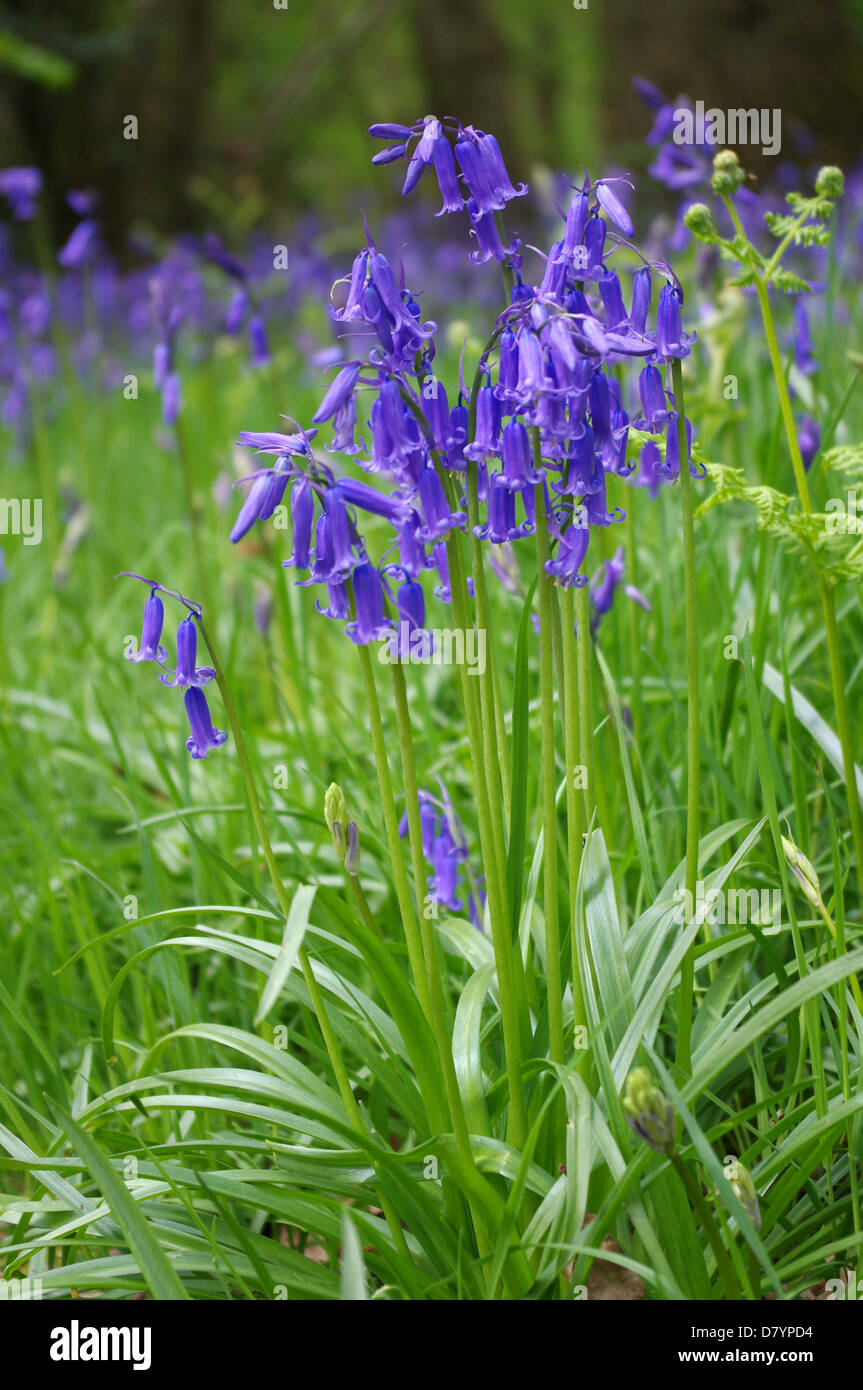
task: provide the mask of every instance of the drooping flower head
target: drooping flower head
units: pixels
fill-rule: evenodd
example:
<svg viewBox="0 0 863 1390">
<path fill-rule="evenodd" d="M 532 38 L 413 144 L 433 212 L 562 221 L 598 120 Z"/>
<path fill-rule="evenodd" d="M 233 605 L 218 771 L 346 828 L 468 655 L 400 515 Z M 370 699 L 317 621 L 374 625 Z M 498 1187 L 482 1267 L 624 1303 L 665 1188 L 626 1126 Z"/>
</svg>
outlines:
<svg viewBox="0 0 863 1390">
<path fill-rule="evenodd" d="M 195 760 L 206 758 L 207 752 L 225 742 L 228 734 L 213 727 L 207 702 L 201 687 L 214 679 L 217 673 L 213 667 L 196 667 L 198 625 L 203 621 L 200 605 L 176 591 L 169 589 L 155 581 L 125 570 L 118 577 L 129 577 L 148 585 L 150 593 L 146 602 L 142 637 L 138 652 L 126 652 L 127 659 L 137 662 L 152 661 L 164 666 L 168 659 L 168 652 L 159 644 L 164 622 L 162 594 L 179 603 L 186 613 L 178 627 L 176 668 L 159 676 L 163 686 L 185 688 L 185 705 L 191 730 L 185 746 Z"/>
<path fill-rule="evenodd" d="M 185 705 L 190 725 L 191 733 L 186 742 L 186 748 L 195 760 L 204 759 L 209 751 L 223 744 L 227 738 L 227 733 L 213 726 L 206 696 L 198 686 L 190 686 L 185 693 Z"/>
</svg>

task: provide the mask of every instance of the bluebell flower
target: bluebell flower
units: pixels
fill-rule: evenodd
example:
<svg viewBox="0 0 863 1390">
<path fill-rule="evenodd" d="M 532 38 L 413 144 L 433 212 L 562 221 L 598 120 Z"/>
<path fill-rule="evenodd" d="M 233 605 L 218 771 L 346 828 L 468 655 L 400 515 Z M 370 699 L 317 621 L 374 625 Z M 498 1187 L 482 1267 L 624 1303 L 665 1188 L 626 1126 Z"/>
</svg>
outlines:
<svg viewBox="0 0 863 1390">
<path fill-rule="evenodd" d="M 365 645 L 383 638 L 392 630 L 392 621 L 384 617 L 384 596 L 381 578 L 377 569 L 370 561 L 359 565 L 354 569 L 352 577 L 355 606 L 355 618 L 345 626 L 345 632 L 356 645 Z"/>
<path fill-rule="evenodd" d="M 593 431 L 590 424 L 585 423 L 576 437 L 570 440 L 567 452 L 561 455 L 560 463 L 565 467 L 564 477 L 554 485 L 555 491 L 561 495 L 574 496 L 582 496 L 596 489 L 598 482 L 595 476 L 597 461 Z"/>
<path fill-rule="evenodd" d="M 611 611 L 615 596 L 623 581 L 625 570 L 624 547 L 620 546 L 610 560 L 604 560 L 590 581 L 591 633 L 595 635 L 603 617 Z M 631 585 L 623 585 L 623 592 L 646 611 L 651 612 L 651 605 L 643 593 Z"/>
<path fill-rule="evenodd" d="M 332 619 L 345 620 L 350 616 L 350 602 L 346 583 L 340 579 L 329 579 L 327 583 L 328 603 L 323 607 L 320 601 L 316 601 L 316 610 L 323 615 Z"/>
<path fill-rule="evenodd" d="M 501 472 L 493 476 L 492 481 L 494 486 L 517 492 L 540 481 L 543 474 L 533 469 L 533 455 L 529 435 L 523 423 L 518 418 L 508 422 L 502 433 L 502 445 L 501 449 L 502 467 Z"/>
<path fill-rule="evenodd" d="M 567 211 L 563 238 L 556 245 L 552 258 L 575 272 L 585 268 L 580 262 L 583 256 L 583 241 L 589 210 L 589 197 L 585 190 L 577 190 L 573 195 Z"/>
<path fill-rule="evenodd" d="M 421 469 L 419 480 L 419 495 L 423 524 L 417 533 L 424 542 L 436 542 L 450 530 L 463 527 L 466 521 L 466 514 L 461 510 L 452 511 L 434 467 L 426 466 Z"/>
<path fill-rule="evenodd" d="M 204 250 L 207 258 L 220 268 L 228 277 L 243 284 L 247 281 L 247 273 L 242 263 L 227 250 L 219 237 L 211 231 L 205 234 L 204 241 Z"/>
<path fill-rule="evenodd" d="M 625 565 L 624 556 L 624 548 L 620 546 L 612 558 L 604 560 L 591 582 L 591 600 L 595 615 L 596 623 L 611 610 L 615 593 L 623 577 Z"/>
<path fill-rule="evenodd" d="M 673 481 L 679 477 L 681 465 L 677 424 L 679 416 L 675 410 L 670 410 L 668 417 L 668 422 L 666 434 L 666 444 L 665 459 L 659 469 L 663 476 Z M 691 476 L 698 478 L 703 476 L 703 470 L 693 465 L 691 461 L 691 442 L 692 432 L 690 420 L 686 419 L 687 459 Z"/>
<path fill-rule="evenodd" d="M 665 283 L 660 292 L 657 314 L 656 341 L 656 354 L 659 360 L 665 361 L 674 358 L 683 358 L 689 355 L 692 345 L 696 340 L 696 335 L 684 332 L 681 323 L 681 297 L 675 286 Z"/>
<path fill-rule="evenodd" d="M 398 545 L 401 573 L 410 578 L 417 578 L 428 566 L 425 549 L 420 539 L 421 519 L 416 511 L 412 510 L 407 519 L 397 527 Z"/>
<path fill-rule="evenodd" d="M 473 198 L 469 198 L 467 206 L 472 231 L 477 241 L 477 249 L 470 254 L 470 259 L 475 263 L 480 264 L 492 260 L 501 263 L 506 262 L 516 254 L 520 243 L 515 237 L 508 247 L 503 246 L 498 226 L 493 213 L 480 213 Z"/>
<path fill-rule="evenodd" d="M 225 329 L 228 334 L 233 335 L 237 334 L 244 324 L 250 308 L 250 298 L 246 289 L 240 287 L 233 295 L 229 303 L 225 319 Z"/>
<path fill-rule="evenodd" d="M 665 425 L 669 413 L 661 373 L 655 365 L 647 365 L 642 370 L 639 377 L 639 391 L 643 412 L 643 428 L 654 431 Z"/>
<path fill-rule="evenodd" d="M 258 514 L 258 521 L 265 521 L 273 515 L 282 502 L 287 485 L 293 475 L 293 471 L 288 459 L 281 456 L 277 461 L 274 469 L 270 471 L 269 488 L 263 498 Z"/>
<path fill-rule="evenodd" d="M 807 308 L 803 298 L 799 296 L 795 299 L 794 310 L 795 327 L 794 344 L 794 359 L 797 366 L 805 375 L 809 375 L 818 370 L 818 362 L 814 355 L 814 348 L 811 333 Z"/>
<path fill-rule="evenodd" d="M 475 215 L 479 217 L 502 210 L 511 199 L 522 196 L 528 191 L 526 183 L 514 188 L 504 165 L 498 144 L 493 135 L 469 133 L 465 131 L 455 144 L 455 156 L 463 175 L 475 207 Z"/>
<path fill-rule="evenodd" d="M 172 371 L 166 377 L 163 383 L 161 401 L 163 423 L 169 427 L 175 425 L 181 412 L 182 404 L 182 390 L 179 375 Z"/>
<path fill-rule="evenodd" d="M 555 521 L 550 517 L 549 530 L 558 543 L 555 555 L 544 563 L 546 571 L 563 587 L 580 587 L 588 581 L 580 572 L 589 544 L 589 528 L 583 516 L 578 516 L 562 533 Z"/>
<path fill-rule="evenodd" d="M 805 415 L 798 425 L 798 441 L 805 470 L 809 469 L 820 447 L 820 431 L 817 423 L 811 415 Z"/>
<path fill-rule="evenodd" d="M 705 159 L 701 151 L 696 146 L 682 146 L 675 143 L 666 142 L 658 149 L 656 158 L 647 169 L 652 177 L 673 191 L 689 188 L 706 181 L 710 175 L 710 161 Z"/>
<path fill-rule="evenodd" d="M 407 580 L 400 587 L 396 596 L 396 604 L 398 615 L 398 631 L 390 640 L 391 659 L 405 661 L 409 659 L 411 651 L 411 640 L 416 632 L 423 634 L 430 655 L 432 648 L 431 634 L 425 631 L 425 595 L 421 584 L 416 580 Z"/>
<path fill-rule="evenodd" d="M 396 599 L 398 612 L 401 620 L 406 623 L 410 632 L 425 629 L 425 600 L 424 591 L 421 584 L 415 580 L 407 580 L 399 589 Z"/>
<path fill-rule="evenodd" d="M 661 484 L 669 480 L 663 473 L 663 456 L 658 444 L 652 441 L 646 441 L 641 451 L 639 471 L 628 479 L 630 485 L 648 488 L 651 499 L 655 500 L 659 493 Z"/>
<path fill-rule="evenodd" d="M 431 434 L 435 447 L 443 453 L 449 448 L 452 428 L 451 414 L 446 390 L 442 383 L 435 379 L 429 377 L 423 384 L 421 395 L 421 406 Z"/>
<path fill-rule="evenodd" d="M 465 200 L 459 182 L 452 148 L 449 142 L 444 139 L 438 142 L 434 154 L 434 165 L 443 204 L 436 216 L 458 212 L 464 208 Z"/>
<path fill-rule="evenodd" d="M 372 159 L 372 164 L 376 166 L 386 165 L 397 161 L 406 155 L 407 147 L 406 142 L 390 146 L 374 155 Z"/>
<path fill-rule="evenodd" d="M 459 870 L 463 857 L 444 817 L 439 832 L 432 845 L 432 862 L 434 874 L 429 886 L 434 899 L 441 904 L 449 911 L 455 913 L 461 911 L 462 901 L 456 896 L 459 882 Z"/>
<path fill-rule="evenodd" d="M 154 385 L 157 390 L 162 390 L 171 371 L 171 345 L 163 340 L 156 343 L 153 350 L 153 373 Z"/>
<path fill-rule="evenodd" d="M 449 604 L 452 600 L 447 551 L 445 541 L 440 541 L 433 548 L 432 554 L 435 568 L 437 569 L 440 581 L 434 588 L 434 594 L 444 603 Z"/>
<path fill-rule="evenodd" d="M 251 448 L 259 452 L 278 456 L 305 455 L 310 454 L 310 442 L 318 433 L 316 429 L 289 434 L 277 432 L 264 432 L 240 431 L 236 442 L 241 446 Z"/>
<path fill-rule="evenodd" d="M 331 383 L 313 418 L 314 424 L 320 424 L 330 419 L 345 403 L 351 397 L 359 375 L 359 363 L 350 363 L 342 367 Z"/>
<path fill-rule="evenodd" d="M 194 759 L 204 759 L 209 751 L 223 744 L 227 738 L 227 733 L 213 727 L 206 696 L 198 686 L 191 686 L 186 690 L 185 704 L 192 735 L 186 740 L 186 748 Z"/>
<path fill-rule="evenodd" d="M 253 477 L 251 484 L 230 533 L 230 541 L 235 544 L 241 540 L 258 520 L 270 495 L 272 474 L 272 470 L 265 470 Z"/>
<path fill-rule="evenodd" d="M 368 274 L 369 250 L 365 249 L 355 257 L 349 281 L 349 289 L 344 306 L 340 310 L 330 304 L 329 312 L 332 319 L 338 323 L 350 323 L 364 318 L 363 299 L 367 285 Z"/>
<path fill-rule="evenodd" d="M 164 604 L 154 587 L 146 601 L 141 640 L 137 651 L 133 653 L 126 653 L 127 659 L 134 662 L 150 661 L 162 664 L 167 660 L 167 650 L 160 643 L 164 620 Z"/>
<path fill-rule="evenodd" d="M 252 315 L 249 321 L 248 329 L 251 352 L 251 364 L 254 368 L 268 365 L 271 360 L 265 323 L 263 317 L 258 313 Z"/>
<path fill-rule="evenodd" d="M 438 808 L 433 795 L 421 789 L 418 796 L 423 853 L 433 870 L 429 883 L 430 897 L 451 912 L 460 912 L 463 902 L 457 895 L 462 883 L 463 868 L 470 856 L 464 833 L 446 792 L 442 788 L 443 804 Z M 409 834 L 408 816 L 406 811 L 399 822 L 399 833 L 403 838 Z M 477 927 L 481 926 L 476 903 L 471 903 L 471 919 Z M 478 895 L 480 908 L 485 899 L 481 891 Z"/>
<path fill-rule="evenodd" d="M 597 465 L 595 471 L 595 484 L 585 497 L 585 509 L 588 525 L 608 525 L 617 523 L 625 519 L 625 514 L 621 508 L 607 509 L 606 475 L 600 459 L 597 455 Z"/>
<path fill-rule="evenodd" d="M 588 218 L 584 234 L 584 244 L 587 254 L 587 265 L 582 273 L 584 277 L 595 278 L 598 273 L 603 273 L 603 263 L 607 230 L 606 222 L 593 209 Z"/>
<path fill-rule="evenodd" d="M 344 495 L 339 485 L 325 491 L 324 500 L 325 513 L 329 524 L 329 541 L 331 553 L 331 577 L 348 576 L 355 563 L 354 549 L 355 537 L 350 521 Z"/>
<path fill-rule="evenodd" d="M 161 675 L 159 679 L 163 685 L 171 687 L 183 687 L 202 686 L 211 682 L 215 677 L 215 670 L 210 667 L 196 667 L 197 645 L 197 626 L 193 615 L 189 613 L 179 625 L 177 631 L 177 660 L 176 669 Z"/>
<path fill-rule="evenodd" d="M 19 318 L 22 327 L 29 336 L 38 338 L 43 336 L 50 327 L 52 310 L 51 301 L 47 293 L 36 291 L 25 298 L 20 307 Z"/>
<path fill-rule="evenodd" d="M 435 324 L 420 324 L 406 308 L 389 262 L 383 254 L 377 251 L 371 251 L 368 263 L 371 279 L 383 306 L 389 315 L 394 330 L 401 329 L 418 350 L 426 340 L 433 335 Z"/>
<path fill-rule="evenodd" d="M 518 336 L 518 379 L 517 388 L 520 404 L 525 406 L 543 393 L 546 384 L 542 350 L 539 338 L 534 332 L 524 329 Z"/>
<path fill-rule="evenodd" d="M 76 226 L 65 244 L 58 253 L 57 260 L 65 269 L 77 269 L 91 262 L 96 254 L 99 231 L 97 223 L 89 219 L 85 219 Z"/>
<path fill-rule="evenodd" d="M 465 458 L 477 461 L 499 454 L 500 450 L 501 409 L 497 390 L 487 382 L 478 388 L 476 403 L 476 421 L 474 438 L 464 449 Z"/>
<path fill-rule="evenodd" d="M 403 501 L 380 491 L 361 481 L 345 477 L 338 480 L 338 491 L 347 503 L 371 513 L 386 518 L 396 529 L 410 520 L 413 512 L 411 507 Z"/>
<path fill-rule="evenodd" d="M 289 559 L 283 562 L 283 566 L 304 569 L 309 568 L 312 530 L 314 518 L 314 493 L 306 478 L 302 476 L 292 489 L 291 502 L 293 550 Z"/>
<path fill-rule="evenodd" d="M 631 237 L 634 233 L 634 227 L 627 211 L 610 186 L 610 181 L 601 179 L 594 186 L 597 199 L 603 210 L 618 229 L 627 237 Z"/>
<path fill-rule="evenodd" d="M 514 186 L 508 173 L 498 142 L 491 132 L 479 134 L 478 141 L 479 150 L 487 175 L 487 183 L 500 207 L 504 207 L 509 201 L 525 195 L 528 191 L 528 185 L 524 183 Z"/>
<path fill-rule="evenodd" d="M 599 277 L 597 282 L 605 314 L 605 329 L 610 330 L 628 322 L 628 316 L 623 302 L 622 291 L 618 275 L 612 270 Z"/>
<path fill-rule="evenodd" d="M 362 438 L 358 443 L 355 438 L 357 419 L 356 398 L 352 395 L 341 404 L 335 414 L 333 424 L 334 431 L 332 441 L 325 445 L 325 449 L 330 453 L 340 452 L 352 455 L 361 451 L 366 447 Z"/>
<path fill-rule="evenodd" d="M 318 518 L 315 528 L 315 538 L 314 551 L 308 580 L 298 582 L 305 586 L 318 583 L 327 583 L 332 577 L 341 578 L 342 576 L 334 572 L 332 557 L 332 549 L 329 538 L 329 519 L 326 512 L 322 511 Z"/>
<path fill-rule="evenodd" d="M 376 123 L 369 128 L 369 133 L 373 138 L 384 139 L 396 139 L 406 143 L 412 135 L 412 128 L 403 124 L 391 123 Z"/>
<path fill-rule="evenodd" d="M 425 121 L 422 133 L 409 162 L 408 168 L 401 194 L 406 195 L 416 186 L 426 169 L 433 160 L 436 148 L 441 139 L 442 130 L 440 121 L 435 116 L 429 116 Z"/>
<path fill-rule="evenodd" d="M 13 217 L 19 221 L 29 221 L 35 217 L 37 209 L 37 200 L 42 188 L 42 174 L 36 167 L 12 166 L 0 171 L 0 192 L 9 202 Z"/>
<path fill-rule="evenodd" d="M 534 529 L 534 517 L 532 507 L 532 490 L 528 488 L 520 493 L 503 486 L 496 487 L 492 486 L 489 491 L 486 524 L 475 526 L 474 533 L 480 538 L 489 540 L 494 544 L 501 545 L 510 543 L 532 533 Z M 516 500 L 520 495 L 525 505 L 526 518 L 520 525 L 517 519 Z"/>
<path fill-rule="evenodd" d="M 642 336 L 645 332 L 647 316 L 649 310 L 652 290 L 652 282 L 650 272 L 646 267 L 642 267 L 633 275 L 632 303 L 629 317 L 632 328 Z"/>
</svg>

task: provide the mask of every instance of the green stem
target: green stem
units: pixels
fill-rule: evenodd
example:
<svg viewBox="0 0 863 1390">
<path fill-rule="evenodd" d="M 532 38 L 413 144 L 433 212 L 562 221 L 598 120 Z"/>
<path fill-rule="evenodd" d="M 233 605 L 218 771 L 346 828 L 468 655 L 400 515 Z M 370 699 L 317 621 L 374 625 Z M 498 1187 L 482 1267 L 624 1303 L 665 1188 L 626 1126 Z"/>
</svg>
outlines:
<svg viewBox="0 0 863 1390">
<path fill-rule="evenodd" d="M 470 763 L 477 808 L 477 816 L 487 893 L 494 954 L 499 988 L 506 1071 L 509 1097 L 508 1136 L 514 1147 L 522 1149 L 527 1137 L 527 1117 L 523 1090 L 520 994 L 517 985 L 521 962 L 516 955 L 519 946 L 513 940 L 503 873 L 505 863 L 497 857 L 485 770 L 485 748 L 475 681 L 461 666 L 459 673 L 470 751 Z M 451 531 L 447 547 L 453 609 L 457 625 L 467 629 L 468 615 L 466 583 L 458 537 Z"/>
<path fill-rule="evenodd" d="M 194 484 L 192 463 L 182 422 L 178 418 L 174 427 L 183 485 L 185 505 L 190 533 L 195 571 L 195 581 L 199 589 L 203 606 L 210 612 L 209 592 L 200 534 L 199 518 L 194 495 Z"/>
<path fill-rule="evenodd" d="M 420 934 L 410 892 L 410 888 L 401 839 L 398 832 L 398 822 L 381 713 L 369 651 L 367 645 L 358 645 L 358 650 L 372 735 L 373 749 L 383 810 L 386 836 L 392 867 L 395 888 L 411 971 L 419 1000 L 425 1016 L 432 1026 L 433 1013 Z"/>
<path fill-rule="evenodd" d="M 558 887 L 558 857 L 557 832 L 554 699 L 553 638 L 553 606 L 556 602 L 555 585 L 545 569 L 545 563 L 549 556 L 549 538 L 543 483 L 535 485 L 536 543 L 540 621 L 540 671 L 543 867 L 546 969 L 549 1025 L 549 1054 L 552 1061 L 562 1063 L 564 1057 Z M 538 452 L 538 437 L 535 433 L 535 447 Z"/>
<path fill-rule="evenodd" d="M 672 1150 L 668 1155 L 672 1165 L 682 1180 L 693 1206 L 701 1220 L 703 1228 L 714 1254 L 718 1271 L 722 1280 L 727 1298 L 733 1301 L 739 1301 L 742 1296 L 738 1282 L 712 1213 L 696 1181 L 686 1164 L 676 1150 Z"/>
<path fill-rule="evenodd" d="M 213 665 L 237 751 L 244 788 L 267 868 L 279 905 L 286 919 L 290 913 L 291 901 L 278 867 L 267 830 L 255 783 L 247 748 L 233 698 L 217 653 L 202 618 L 198 617 L 198 624 Z M 334 1076 L 350 1123 L 355 1132 L 366 1137 L 366 1130 L 335 1033 L 329 1019 L 322 993 L 315 977 L 306 946 L 301 944 L 298 958 Z M 410 1256 L 401 1224 L 384 1191 L 379 1188 L 378 1195 L 396 1246 L 405 1258 Z"/>
<path fill-rule="evenodd" d="M 491 621 L 484 564 L 482 543 L 475 533 L 475 527 L 479 525 L 478 472 L 476 464 L 468 461 L 468 507 L 470 538 L 469 542 L 477 629 L 485 634 L 486 668 L 479 675 L 483 724 L 488 736 L 485 742 L 493 744 L 488 752 L 488 766 L 495 768 L 494 781 L 489 787 L 490 796 L 496 794 L 499 782 L 503 795 L 504 817 L 509 818 L 511 799 L 511 778 L 510 759 L 505 755 L 506 739 L 494 637 L 494 628 Z"/>
<path fill-rule="evenodd" d="M 833 586 L 819 569 L 817 575 L 826 634 L 831 682 L 838 737 L 842 753 L 843 771 L 854 845 L 858 886 L 863 892 L 863 819 L 857 787 L 855 761 L 849 721 Z M 755 283 L 785 432 L 801 504 L 805 512 L 811 513 L 813 509 L 806 473 L 799 444 L 788 387 L 779 349 L 767 285 L 761 275 L 756 275 Z"/>
<path fill-rule="evenodd" d="M 594 766 L 594 720 L 592 682 L 592 642 L 590 630 L 590 605 L 588 584 L 577 587 L 575 601 L 577 624 L 577 688 L 578 696 L 579 760 L 585 775 L 584 802 L 586 828 L 590 825 L 596 806 Z"/>
<path fill-rule="evenodd" d="M 819 898 L 817 906 L 824 922 L 839 953 L 844 955 L 844 933 L 841 943 L 836 926 L 828 910 Z M 858 1008 L 863 1016 L 863 995 L 856 974 L 850 976 L 850 986 Z"/>
<path fill-rule="evenodd" d="M 378 939 L 382 939 L 380 930 L 375 920 L 369 904 L 357 874 L 352 874 L 345 871 L 345 875 L 355 899 L 363 923 L 369 932 Z"/>
<path fill-rule="evenodd" d="M 579 722 L 577 654 L 575 631 L 575 595 L 572 587 L 565 587 L 562 596 L 562 636 L 564 679 L 564 732 L 566 776 L 567 847 L 569 922 L 571 942 L 574 1038 L 578 1040 L 580 1033 L 575 1030 L 587 1029 L 587 1021 L 582 982 L 582 963 L 579 958 L 575 906 L 585 827 L 583 797 L 576 783 L 579 755 Z M 588 1055 L 585 1049 L 584 1062 Z"/>
<path fill-rule="evenodd" d="M 468 1128 L 456 1074 L 447 1023 L 445 1001 L 438 959 L 438 947 L 432 919 L 423 911 L 427 895 L 427 882 L 423 849 L 412 733 L 404 669 L 400 662 L 394 662 L 392 668 L 397 724 L 406 798 L 410 845 L 416 897 L 419 908 L 423 949 L 428 980 L 432 1015 L 431 1022 L 438 1048 L 449 1110 L 458 1147 L 465 1157 L 473 1162 Z"/>
<path fill-rule="evenodd" d="M 700 772 L 700 696 L 697 603 L 697 584 L 694 527 L 694 506 L 689 464 L 689 448 L 686 428 L 685 407 L 681 360 L 676 358 L 672 360 L 672 386 L 677 414 L 678 446 L 680 461 L 681 515 L 684 558 L 684 599 L 687 653 L 688 724 L 687 737 L 687 810 L 685 873 L 686 903 L 695 904 L 698 867 Z M 694 1001 L 694 978 L 695 944 L 693 940 L 681 964 L 680 1002 L 678 1019 L 677 1064 L 682 1075 L 689 1075 L 691 1070 L 691 1036 Z"/>
</svg>

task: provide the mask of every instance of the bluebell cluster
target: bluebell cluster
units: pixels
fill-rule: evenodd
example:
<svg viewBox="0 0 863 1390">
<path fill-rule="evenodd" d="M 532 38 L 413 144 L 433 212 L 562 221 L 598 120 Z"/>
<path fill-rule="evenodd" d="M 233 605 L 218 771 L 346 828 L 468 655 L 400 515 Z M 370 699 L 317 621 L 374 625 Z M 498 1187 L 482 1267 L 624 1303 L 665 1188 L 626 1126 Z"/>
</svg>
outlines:
<svg viewBox="0 0 863 1390">
<path fill-rule="evenodd" d="M 497 260 L 508 276 L 508 303 L 494 321 L 471 387 L 462 378 L 450 389 L 434 372 L 436 322 L 423 318 L 419 297 L 370 236 L 337 290 L 329 311 L 347 346 L 366 347 L 364 355 L 344 353 L 309 428 L 289 434 L 243 432 L 238 442 L 275 457 L 274 466 L 256 472 L 230 537 L 237 542 L 281 503 L 289 486 L 294 550 L 286 564 L 302 573 L 298 582 L 326 586 L 318 610 L 341 621 L 354 643 L 374 642 L 387 635 L 398 615 L 417 627 L 424 624 L 423 576 L 430 571 L 438 598 L 451 599 L 446 538 L 468 526 L 468 477 L 473 469 L 481 514 L 474 533 L 495 545 L 509 544 L 535 531 L 537 506 L 544 508 L 554 548 L 545 568 L 561 586 L 587 583 L 583 569 L 592 527 L 612 525 L 625 515 L 606 498 L 609 479 L 625 479 L 654 491 L 679 476 L 678 416 L 666 377 L 670 360 L 688 355 L 695 336 L 681 325 L 681 286 L 665 262 L 649 263 L 629 241 L 634 227 L 611 179 L 589 180 L 572 190 L 559 236 L 528 279 L 519 238 L 503 236 L 499 219 L 505 206 L 528 192 L 526 185 L 512 183 L 494 136 L 456 122 L 429 117 L 413 125 L 375 125 L 370 133 L 394 141 L 374 162 L 408 164 L 403 191 L 410 194 L 428 169 L 435 172 L 443 201 L 441 213 L 466 213 L 475 261 Z M 333 432 L 325 448 L 378 480 L 376 487 L 338 473 L 315 452 L 314 435 L 325 425 Z M 363 532 L 363 516 L 384 517 L 393 534 L 377 561 L 370 555 Z M 639 360 L 637 416 L 631 421 L 614 368 Z M 626 456 L 631 423 L 666 441 L 645 446 L 637 475 Z M 621 246 L 631 251 L 636 266 L 626 289 L 611 259 Z M 651 308 L 655 279 L 660 281 L 655 314 Z"/>
</svg>

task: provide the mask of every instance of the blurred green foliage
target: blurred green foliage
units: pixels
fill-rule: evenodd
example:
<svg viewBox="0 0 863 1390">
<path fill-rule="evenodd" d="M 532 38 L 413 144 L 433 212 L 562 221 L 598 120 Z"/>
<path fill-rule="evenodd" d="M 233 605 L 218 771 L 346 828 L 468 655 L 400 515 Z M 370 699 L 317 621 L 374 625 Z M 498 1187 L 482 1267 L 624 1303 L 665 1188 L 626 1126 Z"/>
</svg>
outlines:
<svg viewBox="0 0 863 1390">
<path fill-rule="evenodd" d="M 0 100 L 0 163 L 35 163 L 45 172 L 57 234 L 68 231 L 64 194 L 69 187 L 93 186 L 102 192 L 108 229 L 118 247 L 132 225 L 143 223 L 167 231 L 218 224 L 230 232 L 315 210 L 329 221 L 356 218 L 358 206 L 398 199 L 398 171 L 372 180 L 367 126 L 374 120 L 413 120 L 431 110 L 496 131 L 515 178 L 535 178 L 537 164 L 577 174 L 582 166 L 643 169 L 650 115 L 632 91 L 632 76 L 646 75 L 671 97 L 684 92 L 709 104 L 781 107 L 785 132 L 802 125 L 820 137 L 819 158 L 846 164 L 858 154 L 863 112 L 859 0 L 752 0 L 704 0 L 696 7 L 681 7 L 676 0 L 577 0 L 472 0 L 63 0 L 9 0 L 0 7 L 0 54 L 15 55 Z M 138 116 L 139 140 L 123 140 L 123 117 Z"/>
</svg>

